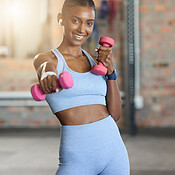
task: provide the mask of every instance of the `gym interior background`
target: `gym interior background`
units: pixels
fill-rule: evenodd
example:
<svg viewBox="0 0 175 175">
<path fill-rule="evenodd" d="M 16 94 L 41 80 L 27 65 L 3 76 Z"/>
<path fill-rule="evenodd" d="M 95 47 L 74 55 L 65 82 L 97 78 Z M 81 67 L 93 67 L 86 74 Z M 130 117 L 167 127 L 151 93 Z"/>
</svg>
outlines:
<svg viewBox="0 0 175 175">
<path fill-rule="evenodd" d="M 118 74 L 118 82 L 123 102 L 122 118 L 119 122 L 120 127 L 141 128 L 175 128 L 175 57 L 175 0 L 117 0 L 112 2 L 116 4 L 112 6 L 109 5 L 110 1 L 95 0 L 97 11 L 96 25 L 93 35 L 83 47 L 93 54 L 96 47 L 98 47 L 98 40 L 100 36 L 107 36 L 111 37 L 115 40 L 115 44 L 113 48 L 113 58 Z M 57 12 L 61 10 L 63 0 L 0 0 L 0 102 L 0 128 L 53 128 L 59 126 L 59 122 L 53 115 L 45 102 L 35 102 L 30 95 L 30 87 L 37 82 L 37 77 L 32 62 L 34 56 L 38 53 L 47 51 L 58 46 L 62 39 L 63 28 L 57 25 Z"/>
</svg>

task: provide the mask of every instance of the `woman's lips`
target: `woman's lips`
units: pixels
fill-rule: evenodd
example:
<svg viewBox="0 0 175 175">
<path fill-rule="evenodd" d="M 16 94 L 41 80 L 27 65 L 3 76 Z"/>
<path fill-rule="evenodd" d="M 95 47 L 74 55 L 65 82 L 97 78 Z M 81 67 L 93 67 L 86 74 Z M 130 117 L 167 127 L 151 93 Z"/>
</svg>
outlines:
<svg viewBox="0 0 175 175">
<path fill-rule="evenodd" d="M 85 35 L 81 35 L 73 33 L 74 38 L 80 41 L 81 40 L 85 37 Z"/>
</svg>

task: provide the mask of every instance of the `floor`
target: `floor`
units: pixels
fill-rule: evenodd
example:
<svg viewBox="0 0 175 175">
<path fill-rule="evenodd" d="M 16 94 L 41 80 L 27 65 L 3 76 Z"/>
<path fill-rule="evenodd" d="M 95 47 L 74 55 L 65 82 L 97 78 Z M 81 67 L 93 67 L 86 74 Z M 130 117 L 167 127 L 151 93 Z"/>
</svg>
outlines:
<svg viewBox="0 0 175 175">
<path fill-rule="evenodd" d="M 27 130 L 23 129 L 17 130 L 0 130 L 0 175 L 54 175 L 57 169 L 58 159 L 58 150 L 60 141 L 59 134 L 59 129 L 49 129 Z M 121 132 L 122 137 L 127 148 L 130 160 L 131 170 L 131 175 L 175 175 L 175 137 L 160 136 L 148 134 L 141 134 L 139 133 L 135 136 L 130 136 L 129 134 Z"/>
</svg>

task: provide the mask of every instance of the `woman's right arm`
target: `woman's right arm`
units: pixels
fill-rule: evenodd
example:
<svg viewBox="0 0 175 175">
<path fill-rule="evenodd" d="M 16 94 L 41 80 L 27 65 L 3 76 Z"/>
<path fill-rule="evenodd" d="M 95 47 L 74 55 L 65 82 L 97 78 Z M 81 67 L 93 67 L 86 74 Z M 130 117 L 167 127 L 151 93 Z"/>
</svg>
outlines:
<svg viewBox="0 0 175 175">
<path fill-rule="evenodd" d="M 61 90 L 61 88 L 58 88 L 57 85 L 58 81 L 57 76 L 56 76 L 58 73 L 56 68 L 57 66 L 55 62 L 48 56 L 50 55 L 44 54 L 39 54 L 34 57 L 33 64 L 37 73 L 38 77 L 38 80 L 41 88 L 44 93 L 47 94 L 57 92 Z M 42 75 L 46 72 L 54 72 L 56 75 L 49 75 L 45 77 L 45 78 L 41 80 Z"/>
</svg>

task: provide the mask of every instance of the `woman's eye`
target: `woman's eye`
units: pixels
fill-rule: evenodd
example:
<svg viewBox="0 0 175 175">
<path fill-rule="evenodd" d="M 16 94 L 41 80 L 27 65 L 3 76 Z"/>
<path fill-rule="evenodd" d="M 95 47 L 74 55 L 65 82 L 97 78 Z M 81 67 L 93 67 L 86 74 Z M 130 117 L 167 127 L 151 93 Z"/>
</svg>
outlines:
<svg viewBox="0 0 175 175">
<path fill-rule="evenodd" d="M 76 24 L 78 23 L 78 20 L 74 19 L 71 21 Z"/>
<path fill-rule="evenodd" d="M 92 22 L 88 22 L 87 25 L 88 26 L 90 27 L 94 24 Z"/>
</svg>

